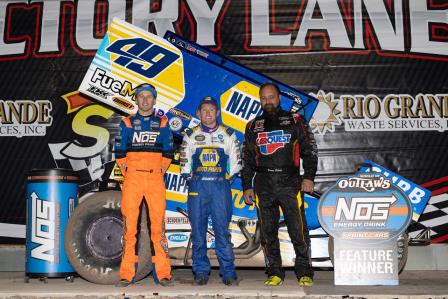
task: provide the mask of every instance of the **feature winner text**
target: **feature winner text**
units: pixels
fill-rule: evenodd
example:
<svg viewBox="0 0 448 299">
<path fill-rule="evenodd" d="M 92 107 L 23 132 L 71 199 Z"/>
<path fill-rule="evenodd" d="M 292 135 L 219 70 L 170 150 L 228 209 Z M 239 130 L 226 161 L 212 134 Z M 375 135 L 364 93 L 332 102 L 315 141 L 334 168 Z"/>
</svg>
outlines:
<svg viewBox="0 0 448 299">
<path fill-rule="evenodd" d="M 378 249 L 374 248 L 372 249 L 344 249 L 337 251 L 338 257 L 337 261 L 339 264 L 337 268 L 339 270 L 339 274 L 351 274 L 355 273 L 368 274 L 393 274 L 394 257 L 394 253 L 392 249 Z"/>
</svg>

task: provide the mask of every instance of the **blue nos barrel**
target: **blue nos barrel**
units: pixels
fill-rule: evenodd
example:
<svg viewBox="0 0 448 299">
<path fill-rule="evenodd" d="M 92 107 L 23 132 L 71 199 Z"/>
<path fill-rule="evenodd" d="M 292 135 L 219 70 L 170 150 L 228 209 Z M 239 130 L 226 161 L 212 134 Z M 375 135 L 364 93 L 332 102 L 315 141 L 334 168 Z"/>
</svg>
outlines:
<svg viewBox="0 0 448 299">
<path fill-rule="evenodd" d="M 63 169 L 31 170 L 27 175 L 26 196 L 27 211 L 26 268 L 25 272 L 28 277 L 65 277 L 73 275 L 75 271 L 69 263 L 65 253 L 64 244 L 64 233 L 69 217 L 78 203 L 78 177 L 74 171 Z"/>
</svg>

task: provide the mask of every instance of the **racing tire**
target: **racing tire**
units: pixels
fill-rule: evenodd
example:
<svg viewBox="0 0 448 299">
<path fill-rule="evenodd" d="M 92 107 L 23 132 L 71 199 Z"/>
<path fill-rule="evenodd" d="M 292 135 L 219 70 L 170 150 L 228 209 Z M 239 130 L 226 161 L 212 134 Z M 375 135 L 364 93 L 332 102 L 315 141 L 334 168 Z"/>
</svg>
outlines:
<svg viewBox="0 0 448 299">
<path fill-rule="evenodd" d="M 409 236 L 408 233 L 404 233 L 399 236 L 397 241 L 398 255 L 398 259 L 399 263 L 398 266 L 399 272 L 397 273 L 401 274 L 401 273 L 404 269 L 407 261 L 408 255 Z"/>
<path fill-rule="evenodd" d="M 96 284 L 113 284 L 119 281 L 119 271 L 122 255 L 122 240 L 123 220 L 120 209 L 121 199 L 121 191 L 106 191 L 96 193 L 92 195 L 77 206 L 70 218 L 65 231 L 65 237 L 64 244 L 67 257 L 70 263 L 78 274 L 85 279 Z M 138 238 L 138 267 L 133 281 L 138 281 L 146 277 L 152 271 L 152 262 L 151 243 L 147 223 L 147 213 L 145 207 L 141 214 L 140 227 Z"/>
<path fill-rule="evenodd" d="M 397 241 L 398 269 L 398 273 L 401 274 L 405 267 L 407 261 L 408 255 L 408 247 L 409 237 L 407 233 L 403 233 L 398 237 Z M 328 245 L 328 252 L 332 263 L 334 266 L 334 238 L 331 236 L 329 236 Z"/>
</svg>

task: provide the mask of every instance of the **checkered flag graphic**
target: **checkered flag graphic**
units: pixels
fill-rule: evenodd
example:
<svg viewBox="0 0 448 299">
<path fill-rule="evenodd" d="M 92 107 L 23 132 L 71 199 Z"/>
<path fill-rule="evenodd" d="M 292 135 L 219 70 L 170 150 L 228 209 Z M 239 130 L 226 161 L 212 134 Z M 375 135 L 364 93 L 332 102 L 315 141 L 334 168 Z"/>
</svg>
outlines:
<svg viewBox="0 0 448 299">
<path fill-rule="evenodd" d="M 410 237 L 415 237 L 426 228 L 430 228 L 431 243 L 448 243 L 448 175 L 435 180 L 421 184 L 421 186 L 431 191 L 431 196 L 417 224 L 413 225 L 410 232 Z"/>
<path fill-rule="evenodd" d="M 68 144 L 68 142 L 62 143 L 48 144 L 52 155 L 56 165 L 59 168 L 71 169 L 78 172 L 78 174 L 81 178 L 82 181 L 86 181 L 89 183 L 97 180 L 101 180 L 104 173 L 103 160 L 102 162 L 101 154 L 91 157 L 83 159 L 77 159 L 69 158 L 63 155 L 62 151 Z"/>
</svg>

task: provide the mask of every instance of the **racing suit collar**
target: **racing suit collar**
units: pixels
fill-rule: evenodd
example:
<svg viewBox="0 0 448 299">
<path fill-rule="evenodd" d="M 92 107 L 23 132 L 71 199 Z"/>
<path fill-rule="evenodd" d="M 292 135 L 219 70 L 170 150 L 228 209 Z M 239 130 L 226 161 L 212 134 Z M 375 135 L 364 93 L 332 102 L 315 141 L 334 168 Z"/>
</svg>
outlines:
<svg viewBox="0 0 448 299">
<path fill-rule="evenodd" d="M 136 117 L 142 120 L 145 119 L 151 118 L 154 117 L 155 113 L 155 108 L 152 113 L 150 115 L 144 116 L 142 115 L 138 112 L 136 113 Z"/>
<path fill-rule="evenodd" d="M 215 126 L 216 127 L 211 128 L 206 126 L 201 123 L 200 126 L 201 126 L 201 130 L 204 132 L 209 133 L 215 132 L 218 128 L 219 127 L 219 123 L 217 122 Z"/>
</svg>

